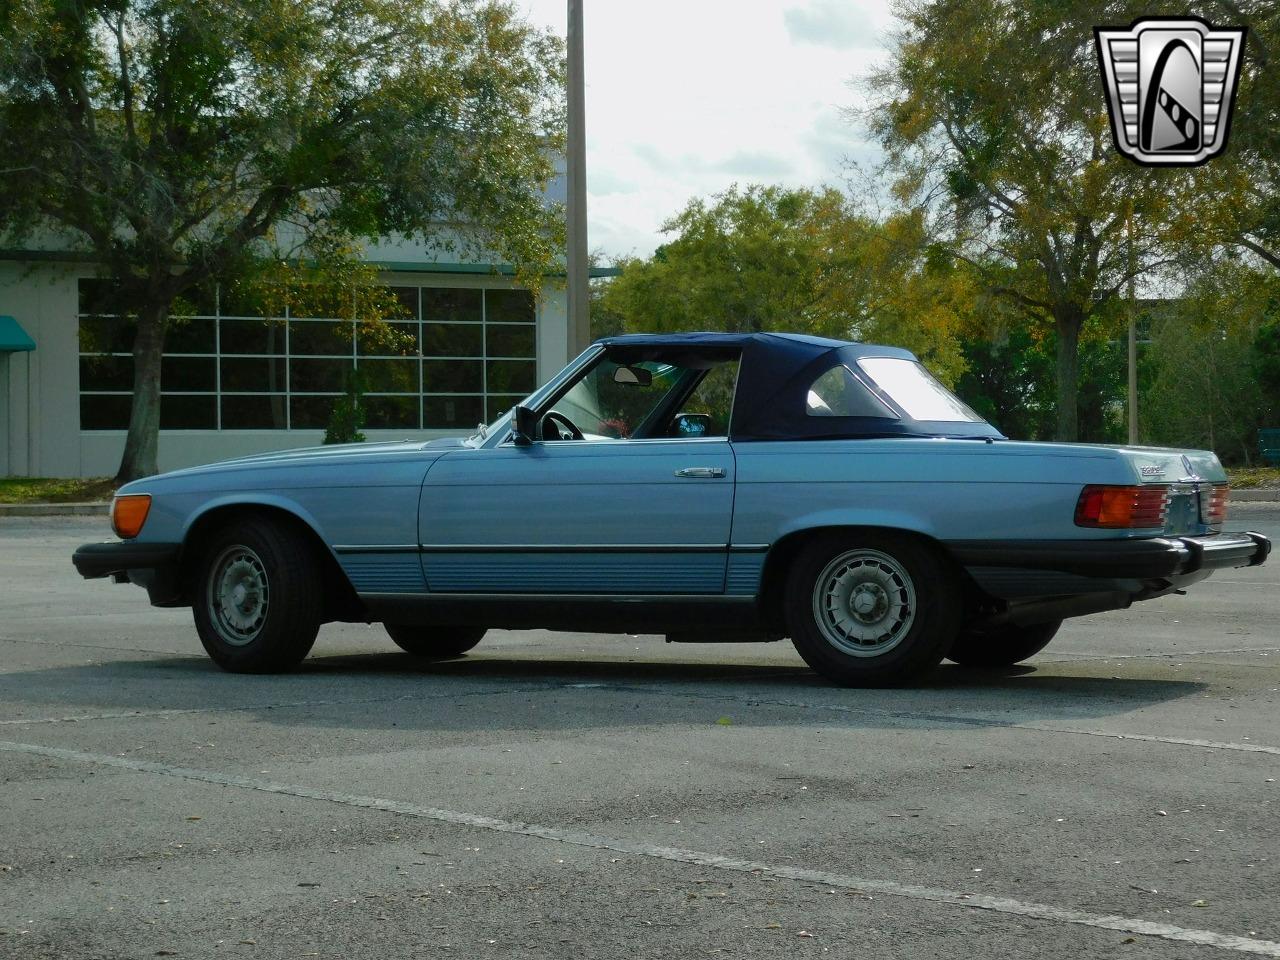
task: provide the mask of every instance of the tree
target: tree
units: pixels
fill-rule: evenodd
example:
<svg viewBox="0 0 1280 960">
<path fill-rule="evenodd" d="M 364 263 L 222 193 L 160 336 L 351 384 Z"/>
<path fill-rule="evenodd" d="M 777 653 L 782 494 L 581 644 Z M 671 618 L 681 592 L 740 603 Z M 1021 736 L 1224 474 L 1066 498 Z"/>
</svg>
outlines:
<svg viewBox="0 0 1280 960">
<path fill-rule="evenodd" d="M 1224 257 L 1212 264 L 1189 287 L 1185 296 L 1153 318 L 1146 373 L 1149 382 L 1140 411 L 1145 435 L 1157 443 L 1215 449 L 1228 461 L 1249 464 L 1256 454 L 1257 429 L 1276 425 L 1275 417 L 1280 411 L 1277 375 L 1276 331 L 1280 318 L 1280 277 L 1267 267 L 1256 268 Z"/>
<path fill-rule="evenodd" d="M 345 392 L 334 404 L 323 440 L 324 445 L 339 444 L 351 444 L 364 442 L 366 438 L 362 430 L 365 425 L 365 414 L 363 406 L 364 383 L 360 370 L 354 367 L 347 371 L 344 384 Z"/>
<path fill-rule="evenodd" d="M 708 200 L 695 199 L 661 228 L 673 237 L 649 258 L 622 261 L 622 274 L 602 289 L 599 314 L 613 327 L 633 331 L 720 330 L 732 332 L 783 331 L 893 343 L 915 350 L 946 382 L 953 382 L 963 367 L 957 332 L 972 294 L 965 274 L 945 260 L 930 260 L 922 243 L 920 218 L 909 214 L 881 224 L 861 211 L 840 192 L 753 185 L 744 189 L 735 187 Z"/>
<path fill-rule="evenodd" d="M 304 259 L 317 247 L 332 249 L 357 239 L 398 233 L 512 262 L 528 277 L 539 277 L 558 252 L 558 218 L 541 193 L 552 172 L 547 153 L 562 127 L 560 43 L 517 19 L 515 5 L 500 0 L 43 0 L 14 0 L 0 7 L 0 228 L 11 245 L 53 233 L 99 263 L 136 315 L 134 394 L 120 482 L 156 471 L 161 358 L 172 305 L 200 287 L 241 275 L 257 261 L 282 250 Z"/>
<path fill-rule="evenodd" d="M 1271 0 L 1209 0 L 1199 5 L 1196 11 L 1210 20 L 1248 29 L 1242 55 L 1236 107 L 1227 154 L 1213 165 L 1215 174 L 1220 175 L 1215 198 L 1205 197 L 1204 206 L 1217 220 L 1226 219 L 1223 242 L 1247 249 L 1280 271 L 1280 122 L 1280 7 Z"/>
<path fill-rule="evenodd" d="M 1056 333 L 1044 323 L 1036 327 L 1017 325 L 994 336 L 966 337 L 963 347 L 967 370 L 956 385 L 956 393 L 985 418 L 1008 436 L 1020 440 L 1041 440 L 1053 438 L 1056 429 L 1055 376 Z M 1119 332 L 1117 324 L 1094 317 L 1083 329 L 1079 346 L 1079 381 L 1078 400 L 1080 440 L 1087 442 L 1121 442 L 1125 438 L 1121 412 L 1124 393 L 1124 343 L 1112 335 Z"/>
<path fill-rule="evenodd" d="M 988 289 L 1023 307 L 1028 320 L 1052 322 L 1056 338 L 1057 438 L 1071 441 L 1079 436 L 1079 338 L 1090 318 L 1109 310 L 1133 275 L 1153 274 L 1171 263 L 1179 248 L 1201 242 L 1196 186 L 1206 176 L 1193 170 L 1140 168 L 1114 150 L 1094 49 L 1093 26 L 1104 23 L 1126 23 L 1151 9 L 1126 3 L 1098 3 L 1088 0 L 902 0 L 897 11 L 904 25 L 895 40 L 888 63 L 872 76 L 873 107 L 861 115 L 885 148 L 899 198 L 928 215 L 931 235 L 978 271 Z"/>
</svg>

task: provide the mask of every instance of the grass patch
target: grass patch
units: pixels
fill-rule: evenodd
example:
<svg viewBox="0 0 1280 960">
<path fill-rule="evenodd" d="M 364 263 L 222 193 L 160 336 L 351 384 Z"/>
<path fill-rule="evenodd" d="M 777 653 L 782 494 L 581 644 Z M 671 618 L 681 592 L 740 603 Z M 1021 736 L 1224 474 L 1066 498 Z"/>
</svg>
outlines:
<svg viewBox="0 0 1280 960">
<path fill-rule="evenodd" d="M 1231 485 L 1235 489 L 1266 488 L 1280 488 L 1280 467 L 1251 467 L 1247 468 L 1229 468 L 1227 472 Z"/>
<path fill-rule="evenodd" d="M 1 477 L 0 482 L 0 503 L 11 504 L 37 503 L 96 502 L 110 499 L 115 489 L 114 481 L 109 478 L 68 479 L 54 478 Z"/>
</svg>

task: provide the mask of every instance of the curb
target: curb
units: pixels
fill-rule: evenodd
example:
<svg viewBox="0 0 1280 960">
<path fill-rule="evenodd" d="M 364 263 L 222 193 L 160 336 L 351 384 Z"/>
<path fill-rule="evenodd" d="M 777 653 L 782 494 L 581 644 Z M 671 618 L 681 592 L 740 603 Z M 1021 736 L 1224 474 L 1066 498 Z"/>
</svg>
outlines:
<svg viewBox="0 0 1280 960">
<path fill-rule="evenodd" d="M 1280 487 L 1271 489 L 1243 489 L 1230 491 L 1230 503 L 1247 502 L 1280 502 Z"/>
<path fill-rule="evenodd" d="M 41 503 L 19 504 L 0 504 L 0 518 L 11 517 L 83 516 L 108 516 L 110 506 L 109 502 L 85 502 L 80 503 Z"/>
</svg>

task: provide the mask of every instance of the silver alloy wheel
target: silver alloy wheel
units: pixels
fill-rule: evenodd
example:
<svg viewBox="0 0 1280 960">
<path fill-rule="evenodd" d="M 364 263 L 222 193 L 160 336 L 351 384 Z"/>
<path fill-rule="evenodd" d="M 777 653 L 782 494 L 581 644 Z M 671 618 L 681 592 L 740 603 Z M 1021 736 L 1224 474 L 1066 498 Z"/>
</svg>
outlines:
<svg viewBox="0 0 1280 960">
<path fill-rule="evenodd" d="M 912 579 L 900 562 L 885 553 L 870 549 L 855 549 L 839 555 L 826 565 L 815 582 L 812 605 L 815 621 L 826 640 L 843 653 L 858 657 L 879 656 L 896 647 L 911 628 L 916 612 L 916 594 Z"/>
<path fill-rule="evenodd" d="M 265 622 L 269 603 L 269 587 L 264 565 L 255 551 L 245 545 L 235 545 L 224 549 L 212 566 L 207 589 L 207 602 L 211 620 L 222 640 L 232 646 L 245 646 L 257 638 Z"/>
</svg>

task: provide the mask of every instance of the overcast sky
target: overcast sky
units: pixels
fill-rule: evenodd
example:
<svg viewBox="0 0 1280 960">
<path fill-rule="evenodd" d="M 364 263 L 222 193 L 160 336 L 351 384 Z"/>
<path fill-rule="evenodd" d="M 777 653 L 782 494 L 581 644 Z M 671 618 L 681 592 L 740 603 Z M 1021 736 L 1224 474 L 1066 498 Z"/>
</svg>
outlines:
<svg viewBox="0 0 1280 960">
<path fill-rule="evenodd" d="M 842 158 L 869 159 L 876 155 L 863 132 L 842 119 L 841 109 L 856 104 L 860 94 L 849 85 L 883 57 L 886 34 L 893 24 L 886 0 L 584 0 L 589 246 L 611 258 L 625 254 L 647 255 L 663 240 L 658 226 L 694 196 L 707 196 L 736 183 L 760 182 L 808 185 L 842 182 Z M 518 0 L 531 22 L 565 34 L 567 0 Z"/>
</svg>

